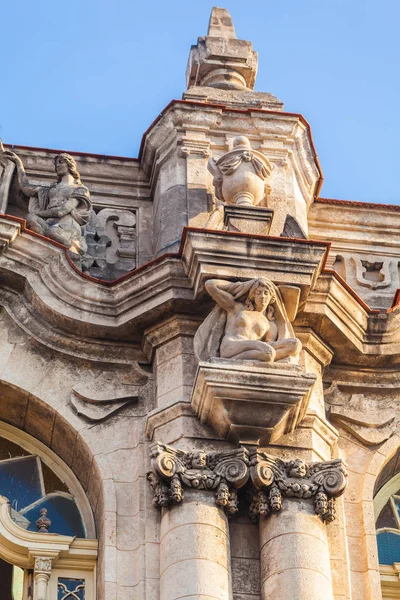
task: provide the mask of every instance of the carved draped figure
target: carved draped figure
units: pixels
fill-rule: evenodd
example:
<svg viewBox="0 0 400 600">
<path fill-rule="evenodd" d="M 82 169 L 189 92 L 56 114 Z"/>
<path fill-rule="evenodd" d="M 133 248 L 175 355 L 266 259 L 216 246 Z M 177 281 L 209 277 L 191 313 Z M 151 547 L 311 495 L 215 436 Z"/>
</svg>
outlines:
<svg viewBox="0 0 400 600">
<path fill-rule="evenodd" d="M 227 318 L 227 312 L 217 304 L 200 326 L 196 333 L 194 340 L 194 350 L 199 361 L 209 361 L 211 358 L 220 356 L 220 350 L 221 342 L 225 334 Z M 273 305 L 274 309 L 274 321 L 277 331 L 275 342 L 295 338 L 295 334 L 290 321 L 294 318 L 295 310 L 297 309 L 298 295 L 299 290 L 291 286 L 274 286 L 275 290 L 276 299 Z M 244 304 L 249 293 L 256 280 L 252 279 L 244 282 L 238 282 L 232 283 L 225 288 L 225 291 L 232 295 L 233 299 Z M 285 303 L 291 302 L 290 311 L 286 307 Z M 296 309 L 292 308 L 295 303 Z"/>
</svg>

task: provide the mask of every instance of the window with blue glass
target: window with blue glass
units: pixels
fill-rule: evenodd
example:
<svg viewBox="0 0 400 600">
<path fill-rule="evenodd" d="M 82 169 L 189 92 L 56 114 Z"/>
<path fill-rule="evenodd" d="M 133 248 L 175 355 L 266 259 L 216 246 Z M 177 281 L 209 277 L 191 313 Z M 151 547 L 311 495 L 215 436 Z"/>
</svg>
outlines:
<svg viewBox="0 0 400 600">
<path fill-rule="evenodd" d="M 400 562 L 400 489 L 397 494 L 391 495 L 381 512 L 376 522 L 377 532 L 377 539 L 379 562 L 380 564 L 389 565 Z"/>
<path fill-rule="evenodd" d="M 82 579 L 60 578 L 58 580 L 58 593 L 57 600 L 85 600 L 85 581 Z"/>
<path fill-rule="evenodd" d="M 82 519 L 74 498 L 70 493 L 67 487 L 51 469 L 37 456 L 31 454 L 19 446 L 8 440 L 0 437 L 0 494 L 9 500 L 11 507 L 11 516 L 18 525 L 30 531 L 38 531 L 36 522 L 41 515 L 41 509 L 47 509 L 47 518 L 52 522 L 48 527 L 48 532 L 79 537 L 85 537 L 85 531 Z"/>
</svg>

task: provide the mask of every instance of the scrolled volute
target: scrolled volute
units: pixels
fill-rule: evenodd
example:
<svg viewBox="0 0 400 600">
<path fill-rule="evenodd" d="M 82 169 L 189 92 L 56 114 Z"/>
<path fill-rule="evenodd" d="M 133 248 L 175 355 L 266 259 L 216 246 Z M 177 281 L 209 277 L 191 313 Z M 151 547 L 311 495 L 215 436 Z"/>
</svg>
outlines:
<svg viewBox="0 0 400 600">
<path fill-rule="evenodd" d="M 256 514 L 260 516 L 266 516 L 271 512 L 279 512 L 282 508 L 282 498 L 297 498 L 305 500 L 313 498 L 315 512 L 326 522 L 331 522 L 335 516 L 335 498 L 343 494 L 347 481 L 347 471 L 341 459 L 307 464 L 300 457 L 289 461 L 284 461 L 260 451 L 254 451 L 250 458 L 250 474 L 255 490 L 255 498 L 257 498 L 257 490 L 266 492 L 262 503 L 253 501 L 250 508 L 251 518 Z M 267 502 L 268 510 L 264 507 Z"/>
<path fill-rule="evenodd" d="M 224 508 L 229 515 L 234 514 L 238 509 L 238 503 L 236 490 L 244 485 L 249 477 L 248 463 L 249 463 L 247 450 L 243 448 L 224 452 L 207 452 L 200 450 L 189 452 L 178 450 L 160 443 L 151 446 L 152 470 L 147 476 L 154 493 L 154 503 L 163 507 L 173 503 L 180 503 L 184 497 L 183 488 L 189 488 L 208 491 L 214 491 L 216 504 Z"/>
<path fill-rule="evenodd" d="M 340 458 L 335 460 L 319 463 L 314 463 L 310 465 L 310 479 L 317 484 L 319 488 L 323 488 L 326 494 L 331 497 L 336 497 L 341 495 L 345 489 L 347 482 L 347 471 Z"/>
</svg>

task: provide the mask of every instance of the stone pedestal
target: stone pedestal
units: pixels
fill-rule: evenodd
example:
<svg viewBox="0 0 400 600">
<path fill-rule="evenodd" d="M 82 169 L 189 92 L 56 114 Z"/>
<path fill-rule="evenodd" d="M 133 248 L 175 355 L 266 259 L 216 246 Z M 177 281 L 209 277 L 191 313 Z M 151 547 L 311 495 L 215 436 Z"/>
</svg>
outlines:
<svg viewBox="0 0 400 600">
<path fill-rule="evenodd" d="M 183 503 L 163 509 L 161 523 L 160 580 L 160 600 L 177 600 L 183 598 L 192 600 L 203 599 L 231 600 L 230 553 L 227 518 L 222 508 L 216 506 L 214 493 L 205 491 L 185 490 Z"/>
<path fill-rule="evenodd" d="M 254 206 L 226 205 L 224 207 L 224 224 L 228 227 L 228 231 L 234 231 L 256 235 L 268 235 L 271 225 L 273 214 L 273 210 L 267 208 Z"/>
<path fill-rule="evenodd" d="M 305 412 L 308 393 L 315 381 L 315 375 L 304 373 L 299 366 L 286 363 L 277 363 L 267 367 L 257 361 L 240 361 L 213 359 L 212 361 L 199 363 L 191 400 L 193 408 L 202 422 L 208 424 L 223 438 L 246 444 L 265 444 L 285 433 L 293 430 Z"/>
<path fill-rule="evenodd" d="M 327 535 L 327 527 L 320 518 L 316 517 L 312 501 L 295 498 L 284 498 L 281 511 L 266 518 L 260 518 L 261 596 L 262 600 L 285 600 L 289 598 L 305 600 L 333 600 L 329 549 Z"/>
</svg>

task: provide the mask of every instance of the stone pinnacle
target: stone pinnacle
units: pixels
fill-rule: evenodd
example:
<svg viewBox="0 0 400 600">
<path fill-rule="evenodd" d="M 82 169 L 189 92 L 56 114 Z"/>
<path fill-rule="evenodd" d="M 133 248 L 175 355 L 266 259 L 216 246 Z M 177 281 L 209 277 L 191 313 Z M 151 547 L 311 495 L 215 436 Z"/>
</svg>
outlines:
<svg viewBox="0 0 400 600">
<path fill-rule="evenodd" d="M 235 30 L 231 16 L 227 9 L 218 7 L 213 7 L 210 17 L 208 31 L 208 37 L 231 38 L 236 39 L 236 35 Z"/>
</svg>

